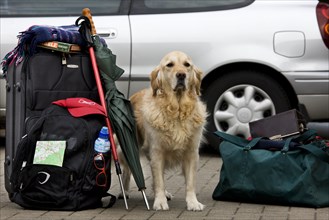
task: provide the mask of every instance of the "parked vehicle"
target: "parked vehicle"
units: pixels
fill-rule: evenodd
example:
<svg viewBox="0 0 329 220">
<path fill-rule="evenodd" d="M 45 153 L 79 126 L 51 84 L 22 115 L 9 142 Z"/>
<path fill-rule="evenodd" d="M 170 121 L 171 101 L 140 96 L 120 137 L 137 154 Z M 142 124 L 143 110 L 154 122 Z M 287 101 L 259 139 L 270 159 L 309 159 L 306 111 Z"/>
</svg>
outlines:
<svg viewBox="0 0 329 220">
<path fill-rule="evenodd" d="M 190 55 L 196 65 L 205 72 L 202 84 L 203 99 L 207 104 L 210 115 L 207 136 L 209 143 L 217 149 L 218 139 L 211 133 L 217 130 L 245 137 L 250 135 L 248 123 L 289 109 L 296 108 L 307 114 L 311 122 L 327 122 L 329 118 L 329 4 L 316 0 L 237 0 L 233 1 L 193 0 L 113 0 L 109 1 L 99 0 L 86 1 L 72 0 L 68 2 L 63 0 L 52 1 L 36 0 L 32 1 L 20 0 L 13 1 L 1 0 L 1 58 L 17 45 L 16 35 L 33 24 L 58 26 L 73 24 L 83 8 L 90 7 L 99 35 L 104 38 L 111 49 L 117 56 L 117 64 L 126 71 L 117 83 L 119 88 L 128 97 L 137 91 L 149 85 L 149 75 L 165 54 L 173 50 L 181 50 Z M 4 96 L 5 90 L 3 81 L 1 84 L 1 109 L 5 108 Z"/>
</svg>

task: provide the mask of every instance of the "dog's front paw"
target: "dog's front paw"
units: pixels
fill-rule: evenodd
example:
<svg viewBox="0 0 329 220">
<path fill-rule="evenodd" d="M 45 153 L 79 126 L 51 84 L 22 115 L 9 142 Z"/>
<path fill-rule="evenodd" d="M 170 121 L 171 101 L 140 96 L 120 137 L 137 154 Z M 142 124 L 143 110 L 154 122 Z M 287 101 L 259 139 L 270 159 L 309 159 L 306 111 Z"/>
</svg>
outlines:
<svg viewBox="0 0 329 220">
<path fill-rule="evenodd" d="M 193 201 L 187 201 L 187 210 L 190 211 L 202 211 L 205 207 L 206 206 L 196 200 Z"/>
<path fill-rule="evenodd" d="M 153 205 L 153 209 L 156 210 L 169 210 L 168 201 L 167 203 L 167 198 L 165 197 L 163 198 L 155 198 L 154 204 Z"/>
</svg>

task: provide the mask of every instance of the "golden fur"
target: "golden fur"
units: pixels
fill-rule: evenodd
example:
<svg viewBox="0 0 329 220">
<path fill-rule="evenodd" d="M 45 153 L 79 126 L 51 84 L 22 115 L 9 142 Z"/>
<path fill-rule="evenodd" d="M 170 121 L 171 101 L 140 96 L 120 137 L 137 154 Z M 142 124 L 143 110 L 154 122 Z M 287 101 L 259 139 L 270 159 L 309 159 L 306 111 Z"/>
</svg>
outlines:
<svg viewBox="0 0 329 220">
<path fill-rule="evenodd" d="M 196 178 L 196 172 L 199 158 L 198 149 L 200 144 L 207 115 L 206 108 L 199 98 L 202 73 L 192 62 L 191 58 L 182 52 L 178 51 L 174 51 L 166 55 L 152 72 L 150 76 L 151 83 L 151 87 L 138 92 L 131 97 L 131 102 L 133 106 L 137 125 L 138 139 L 141 148 L 150 161 L 153 180 L 154 199 L 153 209 L 158 210 L 169 210 L 167 199 L 172 198 L 171 194 L 166 191 L 164 185 L 164 169 L 181 166 L 186 180 L 186 201 L 188 210 L 199 211 L 203 210 L 204 206 L 197 200 L 195 192 Z M 129 186 L 130 171 L 123 174 L 124 184 Z"/>
</svg>

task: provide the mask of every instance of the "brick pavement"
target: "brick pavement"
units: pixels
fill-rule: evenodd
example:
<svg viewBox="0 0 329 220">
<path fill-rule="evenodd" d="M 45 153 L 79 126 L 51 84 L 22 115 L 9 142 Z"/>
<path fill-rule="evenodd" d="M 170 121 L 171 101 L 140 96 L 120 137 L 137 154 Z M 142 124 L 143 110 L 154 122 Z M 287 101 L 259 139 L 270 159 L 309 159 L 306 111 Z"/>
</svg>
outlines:
<svg viewBox="0 0 329 220">
<path fill-rule="evenodd" d="M 1 203 L 0 220 L 32 220 L 36 219 L 53 220 L 108 220 L 113 219 L 118 220 L 149 219 L 153 220 L 160 219 L 166 220 L 171 219 L 199 220 L 200 219 L 218 219 L 237 220 L 241 219 L 248 220 L 329 220 L 329 208 L 323 208 L 319 209 L 255 204 L 217 201 L 212 200 L 211 196 L 214 188 L 218 182 L 221 163 L 221 159 L 215 154 L 202 150 L 200 154 L 200 162 L 198 170 L 197 192 L 199 201 L 206 205 L 205 211 L 200 212 L 194 212 L 186 211 L 185 198 L 184 180 L 179 171 L 171 171 L 165 174 L 167 189 L 176 196 L 169 202 L 170 211 L 148 211 L 145 206 L 141 194 L 137 189 L 134 182 L 131 183 L 132 188 L 128 202 L 129 210 L 126 210 L 124 205 L 123 200 L 117 200 L 116 204 L 111 208 L 107 209 L 101 208 L 89 210 L 73 212 L 69 211 L 48 211 L 26 210 L 15 204 L 10 202 L 4 187 L 4 170 L 3 166 L 4 160 L 4 147 L 0 145 L 0 199 Z M 151 189 L 151 183 L 150 170 L 147 161 L 143 157 L 142 162 L 147 188 L 146 192 L 151 208 L 153 203 L 153 197 Z M 111 193 L 117 195 L 120 191 L 118 181 L 115 171 L 113 171 Z"/>
</svg>

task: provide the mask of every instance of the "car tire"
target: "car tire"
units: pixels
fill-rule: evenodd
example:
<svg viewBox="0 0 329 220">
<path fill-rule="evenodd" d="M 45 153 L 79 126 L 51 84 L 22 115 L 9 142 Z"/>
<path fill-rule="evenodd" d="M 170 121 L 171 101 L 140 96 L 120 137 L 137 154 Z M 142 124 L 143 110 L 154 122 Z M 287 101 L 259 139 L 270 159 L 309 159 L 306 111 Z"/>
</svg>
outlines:
<svg viewBox="0 0 329 220">
<path fill-rule="evenodd" d="M 275 80 L 271 77 L 259 71 L 246 70 L 228 72 L 218 78 L 212 83 L 208 87 L 205 91 L 203 97 L 207 104 L 207 108 L 209 113 L 208 122 L 206 128 L 206 135 L 207 144 L 209 145 L 217 151 L 219 150 L 220 139 L 212 133 L 216 131 L 220 131 L 245 138 L 250 137 L 249 122 L 271 116 L 281 112 L 286 111 L 292 108 L 288 95 L 284 88 Z"/>
</svg>

